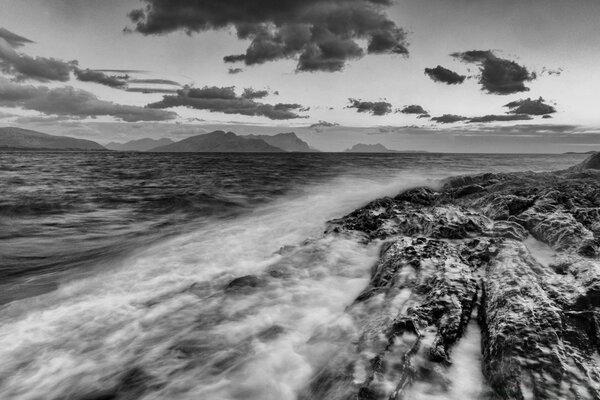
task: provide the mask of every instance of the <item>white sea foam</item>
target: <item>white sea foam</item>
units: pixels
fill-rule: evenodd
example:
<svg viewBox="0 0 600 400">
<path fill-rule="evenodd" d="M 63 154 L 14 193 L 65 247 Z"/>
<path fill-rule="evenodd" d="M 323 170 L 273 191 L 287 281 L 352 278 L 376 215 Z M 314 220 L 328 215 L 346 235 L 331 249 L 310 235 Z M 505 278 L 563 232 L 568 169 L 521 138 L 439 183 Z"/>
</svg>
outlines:
<svg viewBox="0 0 600 400">
<path fill-rule="evenodd" d="M 530 236 L 525 239 L 524 243 L 530 252 L 532 256 L 537 262 L 546 267 L 553 263 L 555 260 L 556 252 L 546 244 Z"/>
<path fill-rule="evenodd" d="M 342 215 L 378 196 L 395 194 L 403 187 L 416 185 L 419 181 L 399 177 L 391 181 L 343 179 L 307 189 L 301 195 L 275 202 L 242 218 L 216 221 L 204 230 L 184 235 L 147 249 L 92 276 L 65 283 L 52 293 L 11 303 L 0 311 L 0 399 L 76 399 L 115 387 L 125 372 L 136 367 L 148 375 L 148 389 L 138 395 L 150 399 L 292 399 L 311 375 L 314 363 L 327 356 L 354 328 L 343 310 L 367 283 L 370 268 L 376 257 L 376 246 L 359 246 L 355 240 L 321 236 L 325 220 Z M 222 288 L 233 278 L 249 274 L 263 276 L 264 286 L 253 292 L 227 296 Z M 284 245 L 299 245 L 283 254 L 274 253 Z M 275 268 L 279 274 L 275 279 L 264 272 Z M 310 341 L 317 331 L 325 340 Z M 120 389 L 138 390 L 131 382 Z"/>
<path fill-rule="evenodd" d="M 436 383 L 424 381 L 418 381 L 405 393 L 404 398 L 414 400 L 477 400 L 485 397 L 485 394 L 488 390 L 482 371 L 481 335 L 479 326 L 474 318 L 469 324 L 465 333 L 452 350 L 452 364 L 444 374 L 445 379 L 449 382 L 449 386 L 440 385 Z"/>
</svg>

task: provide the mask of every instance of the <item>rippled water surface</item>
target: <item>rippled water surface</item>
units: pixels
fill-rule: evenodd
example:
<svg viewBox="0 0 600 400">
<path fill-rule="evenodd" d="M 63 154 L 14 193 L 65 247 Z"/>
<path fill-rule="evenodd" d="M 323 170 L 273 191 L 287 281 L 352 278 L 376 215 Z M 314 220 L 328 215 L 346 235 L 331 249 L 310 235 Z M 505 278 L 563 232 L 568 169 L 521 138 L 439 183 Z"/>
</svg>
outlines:
<svg viewBox="0 0 600 400">
<path fill-rule="evenodd" d="M 377 256 L 377 243 L 364 247 L 351 238 L 323 237 L 326 220 L 341 216 L 378 196 L 391 195 L 414 185 L 435 185 L 437 179 L 451 175 L 488 171 L 549 170 L 568 167 L 582 160 L 584 155 L 468 155 L 414 154 L 158 154 L 136 153 L 0 153 L 0 389 L 0 399 L 294 399 L 321 361 L 356 329 L 343 311 L 368 281 L 370 268 Z M 232 279 L 250 274 L 257 277 L 252 291 L 224 290 Z M 456 372 L 468 370 L 477 338 L 472 331 Z M 455 394 L 458 398 L 477 392 L 477 377 Z"/>
</svg>

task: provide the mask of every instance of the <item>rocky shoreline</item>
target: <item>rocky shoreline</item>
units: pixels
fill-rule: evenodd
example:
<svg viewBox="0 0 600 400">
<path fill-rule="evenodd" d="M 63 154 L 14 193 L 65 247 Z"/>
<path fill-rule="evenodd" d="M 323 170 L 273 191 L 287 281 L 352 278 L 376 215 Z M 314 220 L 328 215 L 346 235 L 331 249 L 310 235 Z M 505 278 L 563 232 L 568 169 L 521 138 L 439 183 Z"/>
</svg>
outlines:
<svg viewBox="0 0 600 400">
<path fill-rule="evenodd" d="M 300 397 L 306 399 L 410 399 L 410 386 L 426 381 L 431 394 L 442 398 L 451 385 L 448 374 L 453 362 L 453 350 L 464 337 L 467 326 L 476 320 L 481 331 L 482 370 L 487 387 L 479 397 L 485 399 L 600 399 L 600 247 L 600 153 L 595 153 L 578 166 L 555 172 L 492 173 L 446 179 L 439 189 L 415 188 L 391 197 L 376 200 L 342 218 L 330 222 L 326 235 L 358 234 L 364 242 L 383 241 L 381 253 L 368 285 L 347 310 L 360 330 L 353 341 L 318 370 Z"/>
</svg>

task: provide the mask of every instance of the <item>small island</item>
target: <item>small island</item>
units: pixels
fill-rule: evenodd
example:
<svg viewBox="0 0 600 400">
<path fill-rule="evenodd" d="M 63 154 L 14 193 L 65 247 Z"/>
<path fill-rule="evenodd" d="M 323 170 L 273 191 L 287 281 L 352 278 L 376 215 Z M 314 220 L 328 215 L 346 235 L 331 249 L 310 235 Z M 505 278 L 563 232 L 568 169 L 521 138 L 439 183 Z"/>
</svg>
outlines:
<svg viewBox="0 0 600 400">
<path fill-rule="evenodd" d="M 367 144 L 359 143 L 354 145 L 354 146 L 350 148 L 345 150 L 345 152 L 352 153 L 398 153 L 401 151 L 393 150 L 389 149 L 379 143 L 375 144 Z"/>
</svg>

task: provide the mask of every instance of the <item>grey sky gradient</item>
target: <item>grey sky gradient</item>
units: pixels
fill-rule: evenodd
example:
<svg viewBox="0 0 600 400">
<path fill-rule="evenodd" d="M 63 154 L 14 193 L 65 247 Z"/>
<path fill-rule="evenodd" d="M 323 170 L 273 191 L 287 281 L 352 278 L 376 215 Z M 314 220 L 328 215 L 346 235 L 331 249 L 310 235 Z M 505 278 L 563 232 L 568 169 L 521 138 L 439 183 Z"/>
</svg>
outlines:
<svg viewBox="0 0 600 400">
<path fill-rule="evenodd" d="M 393 148 L 434 149 L 442 142 L 448 151 L 470 148 L 484 150 L 522 151 L 526 148 L 559 151 L 597 149 L 600 115 L 597 111 L 600 76 L 596 73 L 600 60 L 600 0 L 398 0 L 382 11 L 390 21 L 407 32 L 409 57 L 398 54 L 369 54 L 348 60 L 341 72 L 297 72 L 298 56 L 251 65 L 223 63 L 223 56 L 245 53 L 252 39 L 240 40 L 233 27 L 188 34 L 180 30 L 158 35 L 122 32 L 124 27 L 135 28 L 127 14 L 145 4 L 137 0 L 3 0 L 0 27 L 21 37 L 13 51 L 28 57 L 68 62 L 76 59 L 80 69 L 134 70 L 129 79 L 153 82 L 167 80 L 194 87 L 235 87 L 240 94 L 246 87 L 270 92 L 259 102 L 267 104 L 298 104 L 308 111 L 296 113 L 306 118 L 275 122 L 263 115 L 239 115 L 181 106 L 167 109 L 178 114 L 177 119 L 163 121 L 165 136 L 179 125 L 216 126 L 230 124 L 262 127 L 273 126 L 276 131 L 300 130 L 321 120 L 352 128 L 344 137 L 341 128 L 310 135 L 314 146 L 329 150 L 349 148 L 348 140 L 368 142 L 379 127 L 418 126 L 412 134 L 382 134 L 376 141 Z M 414 104 L 421 105 L 433 118 L 446 114 L 477 118 L 507 114 L 506 103 L 542 97 L 557 110 L 550 120 L 537 115 L 531 120 L 508 121 L 508 117 L 475 125 L 466 121 L 442 125 L 416 114 L 393 112 L 375 115 L 347 107 L 349 98 L 365 102 L 387 102 L 395 110 Z M 491 50 L 500 58 L 512 61 L 536 74 L 536 78 L 524 83 L 528 91 L 503 95 L 489 93 L 481 89 L 479 65 L 460 62 L 449 54 L 471 50 Z M 125 107 L 143 107 L 163 101 L 163 88 L 133 81 L 130 91 L 90 81 L 78 81 L 74 74 L 64 83 L 64 72 L 60 80 L 39 82 L 21 77 L 15 84 L 45 86 L 54 89 L 71 86 L 103 101 Z M 0 123 L 23 124 L 50 132 L 61 126 L 52 121 L 56 114 L 41 115 L 39 111 L 0 107 L 3 118 Z M 423 71 L 438 64 L 467 77 L 462 84 L 448 85 L 431 80 Z M 145 133 L 122 121 L 112 123 L 119 131 L 102 130 L 102 143 L 124 136 L 135 140 Z M 574 127 L 560 133 L 560 137 L 542 130 L 535 134 L 523 129 L 506 134 L 507 127 L 539 124 Z M 84 119 L 76 124 L 108 123 L 118 117 L 107 114 L 92 122 Z M 438 130 L 451 130 L 452 134 L 440 141 L 439 135 Z M 231 67 L 242 67 L 243 71 L 234 74 L 228 73 Z M 4 79 L 15 79 L 14 75 L 4 70 Z M 368 42 L 357 38 L 358 45 L 367 48 Z M 160 137 L 160 131 L 154 128 L 149 134 Z M 561 69 L 561 74 L 547 73 Z"/>
</svg>

